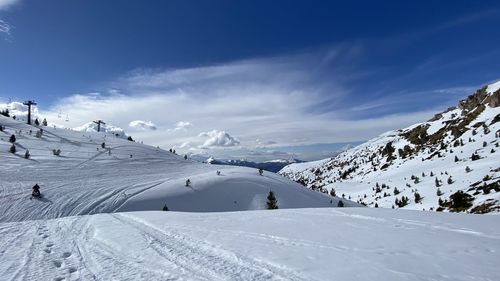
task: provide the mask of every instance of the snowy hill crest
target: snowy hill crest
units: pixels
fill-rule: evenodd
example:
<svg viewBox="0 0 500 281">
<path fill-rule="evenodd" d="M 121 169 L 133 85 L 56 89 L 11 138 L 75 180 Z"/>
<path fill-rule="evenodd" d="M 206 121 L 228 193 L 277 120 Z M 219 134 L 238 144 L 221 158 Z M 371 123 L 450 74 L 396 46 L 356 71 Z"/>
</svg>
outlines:
<svg viewBox="0 0 500 281">
<path fill-rule="evenodd" d="M 431 210 L 482 213 L 500 211 L 499 163 L 500 115 L 500 81 L 480 89 L 460 102 L 457 107 L 451 107 L 427 121 L 401 130 L 391 131 L 347 151 L 333 158 L 310 164 L 292 164 L 282 169 L 279 173 L 311 188 L 328 192 L 333 188 L 340 194 L 364 204 L 374 207 L 403 208 Z"/>
</svg>

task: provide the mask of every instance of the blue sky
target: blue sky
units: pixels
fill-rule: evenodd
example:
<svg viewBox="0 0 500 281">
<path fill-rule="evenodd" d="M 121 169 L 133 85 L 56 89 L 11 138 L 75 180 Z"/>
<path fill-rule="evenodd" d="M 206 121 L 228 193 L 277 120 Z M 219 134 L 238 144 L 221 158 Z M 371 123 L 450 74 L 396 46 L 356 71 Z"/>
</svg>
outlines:
<svg viewBox="0 0 500 281">
<path fill-rule="evenodd" d="M 39 102 L 39 111 L 55 120 L 58 112 L 70 115 L 69 126 L 79 126 L 95 116 L 122 127 L 144 142 L 165 147 L 175 146 L 180 151 L 225 157 L 247 157 L 266 160 L 291 154 L 307 159 L 326 157 L 344 143 L 363 141 L 383 132 L 428 119 L 433 113 L 444 109 L 482 85 L 500 79 L 500 31 L 500 2 L 494 1 L 112 1 L 0 0 L 0 98 L 18 100 L 33 98 Z M 151 121 L 157 130 L 127 125 L 135 120 Z"/>
</svg>

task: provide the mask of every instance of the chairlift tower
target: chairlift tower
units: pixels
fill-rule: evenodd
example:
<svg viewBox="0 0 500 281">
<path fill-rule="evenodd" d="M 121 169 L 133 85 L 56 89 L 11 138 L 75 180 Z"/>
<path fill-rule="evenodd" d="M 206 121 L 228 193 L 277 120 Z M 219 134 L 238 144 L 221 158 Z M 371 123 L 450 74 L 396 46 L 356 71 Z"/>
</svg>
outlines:
<svg viewBox="0 0 500 281">
<path fill-rule="evenodd" d="M 31 107 L 32 105 L 36 105 L 38 104 L 33 101 L 30 100 L 26 101 L 22 104 L 29 106 L 28 107 L 28 111 L 27 124 L 31 125 Z"/>
<path fill-rule="evenodd" d="M 97 120 L 92 122 L 95 123 L 98 125 L 98 130 L 96 131 L 100 132 L 100 130 L 101 124 L 105 125 L 106 123 L 104 121 L 100 120 Z"/>
</svg>

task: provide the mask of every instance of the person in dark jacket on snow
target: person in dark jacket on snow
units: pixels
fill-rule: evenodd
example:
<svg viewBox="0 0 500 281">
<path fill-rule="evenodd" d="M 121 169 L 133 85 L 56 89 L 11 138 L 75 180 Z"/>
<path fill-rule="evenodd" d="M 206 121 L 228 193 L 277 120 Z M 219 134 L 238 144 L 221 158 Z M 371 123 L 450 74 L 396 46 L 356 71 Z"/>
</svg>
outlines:
<svg viewBox="0 0 500 281">
<path fill-rule="evenodd" d="M 32 196 L 35 197 L 40 197 L 41 195 L 40 190 L 40 186 L 37 184 L 35 184 L 32 188 Z"/>
</svg>

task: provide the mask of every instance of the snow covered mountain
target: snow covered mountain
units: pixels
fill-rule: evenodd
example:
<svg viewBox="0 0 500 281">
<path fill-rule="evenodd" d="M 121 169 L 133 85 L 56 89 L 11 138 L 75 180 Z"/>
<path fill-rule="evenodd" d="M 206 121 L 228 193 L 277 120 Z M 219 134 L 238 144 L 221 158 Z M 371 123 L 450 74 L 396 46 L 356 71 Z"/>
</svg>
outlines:
<svg viewBox="0 0 500 281">
<path fill-rule="evenodd" d="M 118 138 L 112 133 L 82 132 L 43 126 L 39 128 L 0 115 L 0 157 L 1 161 L 0 178 L 0 221 L 18 221 L 30 219 L 43 219 L 67 216 L 126 211 L 161 210 L 165 205 L 169 210 L 202 212 L 215 211 L 230 211 L 266 209 L 266 196 L 272 190 L 277 198 L 279 208 L 324 207 L 337 206 L 339 199 L 313 192 L 281 176 L 266 171 L 261 177 L 256 169 L 202 164 L 194 161 L 186 160 L 181 156 L 153 147 Z M 43 198 L 39 200 L 29 200 L 32 185 L 40 184 Z M 343 200 L 346 206 L 357 205 Z M 192 182 L 186 187 L 187 178 Z M 15 135 L 15 140 L 11 140 L 11 135 Z"/>
<path fill-rule="evenodd" d="M 372 207 L 399 208 L 423 210 L 481 213 L 500 212 L 500 81 L 477 90 L 474 94 L 459 102 L 458 106 L 449 108 L 428 121 L 400 130 L 390 131 L 332 158 L 314 162 L 292 164 L 282 169 L 280 173 L 312 189 L 329 192 L 333 189 L 337 194 Z"/>
<path fill-rule="evenodd" d="M 273 160 L 262 162 L 255 162 L 242 159 L 238 160 L 234 160 L 230 159 L 231 160 L 216 159 L 211 157 L 203 161 L 206 163 L 211 164 L 222 165 L 239 166 L 255 168 L 276 173 L 286 166 L 293 163 L 299 163 L 304 162 L 295 158 L 287 159 L 283 159 Z"/>
</svg>

